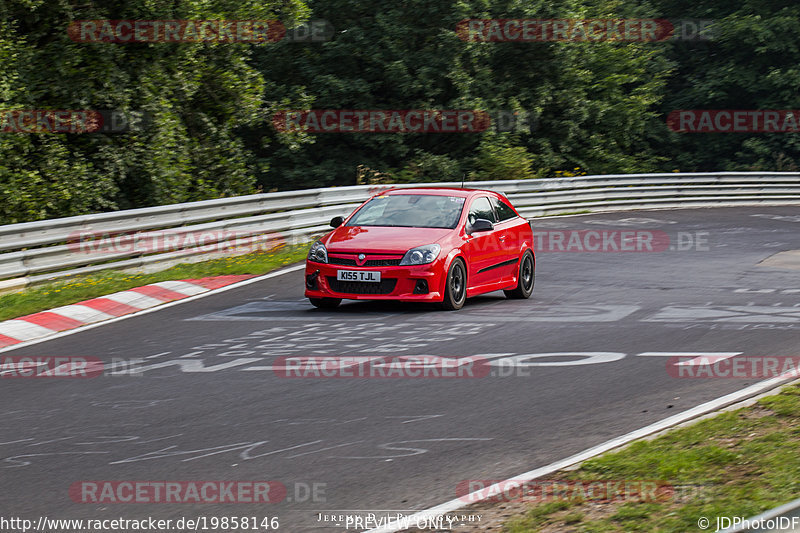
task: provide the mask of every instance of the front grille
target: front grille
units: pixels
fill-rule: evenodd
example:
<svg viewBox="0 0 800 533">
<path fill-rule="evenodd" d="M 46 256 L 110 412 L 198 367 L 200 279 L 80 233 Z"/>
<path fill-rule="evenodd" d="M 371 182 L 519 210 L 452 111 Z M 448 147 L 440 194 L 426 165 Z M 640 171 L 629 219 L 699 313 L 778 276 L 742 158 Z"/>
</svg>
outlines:
<svg viewBox="0 0 800 533">
<path fill-rule="evenodd" d="M 337 257 L 329 257 L 329 263 L 334 265 L 347 266 L 377 267 L 392 266 L 398 266 L 402 260 L 402 258 L 392 259 L 367 259 L 363 265 L 358 265 L 356 259 Z"/>
<path fill-rule="evenodd" d="M 397 266 L 401 263 L 402 258 L 400 259 L 390 259 L 370 260 L 366 260 L 363 266 L 370 267 L 393 266 Z"/>
<path fill-rule="evenodd" d="M 329 264 L 348 266 L 356 266 L 357 264 L 355 259 L 344 258 L 334 257 L 329 257 Z"/>
<path fill-rule="evenodd" d="M 394 289 L 397 282 L 397 278 L 386 278 L 377 283 L 373 282 L 339 281 L 333 276 L 327 276 L 328 286 L 335 292 L 346 294 L 373 294 L 377 295 L 386 294 L 390 294 Z"/>
</svg>

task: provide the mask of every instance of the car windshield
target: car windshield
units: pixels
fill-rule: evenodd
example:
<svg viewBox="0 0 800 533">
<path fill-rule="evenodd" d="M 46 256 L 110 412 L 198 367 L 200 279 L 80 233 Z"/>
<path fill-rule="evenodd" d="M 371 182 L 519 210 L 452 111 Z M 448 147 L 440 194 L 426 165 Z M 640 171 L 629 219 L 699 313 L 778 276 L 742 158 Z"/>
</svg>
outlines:
<svg viewBox="0 0 800 533">
<path fill-rule="evenodd" d="M 346 226 L 378 226 L 401 227 L 455 228 L 458 223 L 466 198 L 452 196 L 417 194 L 379 195 L 362 206 L 348 222 Z"/>
</svg>

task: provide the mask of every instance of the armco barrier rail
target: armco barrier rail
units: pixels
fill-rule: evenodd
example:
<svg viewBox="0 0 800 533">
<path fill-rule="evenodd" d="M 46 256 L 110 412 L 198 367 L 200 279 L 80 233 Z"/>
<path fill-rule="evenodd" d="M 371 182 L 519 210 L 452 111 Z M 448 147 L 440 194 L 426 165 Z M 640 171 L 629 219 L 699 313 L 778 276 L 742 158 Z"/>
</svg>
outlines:
<svg viewBox="0 0 800 533">
<path fill-rule="evenodd" d="M 204 260 L 218 255 L 250 250 L 257 246 L 268 247 L 277 242 L 301 242 L 327 230 L 329 220 L 336 215 L 346 215 L 371 195 L 396 185 L 366 185 L 261 194 L 0 226 L 0 289 L 12 289 L 47 280 L 111 268 L 157 270 L 181 262 Z M 467 182 L 466 187 L 490 189 L 505 193 L 523 216 L 530 217 L 564 213 L 666 208 L 772 205 L 800 205 L 800 173 L 758 172 L 630 174 L 527 180 Z M 452 183 L 400 184 L 395 187 L 460 186 Z"/>
<path fill-rule="evenodd" d="M 800 532 L 800 499 L 798 499 L 765 512 L 754 517 L 744 520 L 737 524 L 722 530 L 717 530 L 717 533 L 796 533 Z M 723 521 L 723 526 L 734 520 L 730 517 L 726 517 Z M 714 523 L 709 524 L 714 527 Z"/>
</svg>

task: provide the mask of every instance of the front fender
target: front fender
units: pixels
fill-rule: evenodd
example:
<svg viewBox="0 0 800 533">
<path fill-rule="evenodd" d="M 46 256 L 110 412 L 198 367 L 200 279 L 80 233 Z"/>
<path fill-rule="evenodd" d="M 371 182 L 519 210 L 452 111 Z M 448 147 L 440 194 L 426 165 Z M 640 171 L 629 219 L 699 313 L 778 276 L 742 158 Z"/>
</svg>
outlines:
<svg viewBox="0 0 800 533">
<path fill-rule="evenodd" d="M 465 263 L 465 276 L 468 276 L 467 260 L 465 258 L 460 248 L 453 248 L 444 259 L 442 276 L 440 278 L 440 283 L 438 289 L 440 293 L 444 297 L 447 279 L 447 275 L 454 259 L 459 258 Z M 467 277 L 467 282 L 469 281 Z"/>
</svg>

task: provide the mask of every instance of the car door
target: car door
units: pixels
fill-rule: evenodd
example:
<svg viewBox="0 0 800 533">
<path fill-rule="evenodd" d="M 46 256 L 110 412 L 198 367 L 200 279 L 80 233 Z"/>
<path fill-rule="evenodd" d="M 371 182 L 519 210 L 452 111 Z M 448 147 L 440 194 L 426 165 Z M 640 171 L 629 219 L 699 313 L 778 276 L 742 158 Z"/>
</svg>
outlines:
<svg viewBox="0 0 800 533">
<path fill-rule="evenodd" d="M 513 278 L 517 274 L 520 247 L 519 236 L 519 225 L 525 222 L 512 208 L 499 198 L 491 197 L 490 202 L 495 212 L 497 222 L 495 225 L 495 229 L 500 246 L 503 251 L 503 266 L 497 267 L 497 276 L 501 279 Z"/>
<path fill-rule="evenodd" d="M 481 196 L 473 199 L 469 207 L 466 224 L 467 240 L 465 246 L 467 253 L 468 288 L 483 285 L 497 281 L 497 264 L 503 262 L 505 255 L 496 230 L 469 233 L 471 225 L 476 219 L 484 219 L 496 224 L 496 217 L 488 196 Z"/>
</svg>

